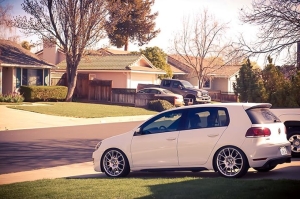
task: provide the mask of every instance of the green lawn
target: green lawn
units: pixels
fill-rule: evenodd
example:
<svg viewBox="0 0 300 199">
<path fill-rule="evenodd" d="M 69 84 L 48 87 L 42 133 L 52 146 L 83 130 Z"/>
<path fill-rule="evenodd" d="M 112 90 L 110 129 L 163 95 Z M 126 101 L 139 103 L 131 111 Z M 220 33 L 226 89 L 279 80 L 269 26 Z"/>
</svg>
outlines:
<svg viewBox="0 0 300 199">
<path fill-rule="evenodd" d="M 0 186 L 0 198 L 10 199 L 23 198 L 34 198 L 38 199 L 47 198 L 68 198 L 72 199 L 79 198 L 102 198 L 106 199 L 115 198 L 135 198 L 144 199 L 148 198 L 169 199 L 180 198 L 184 199 L 191 198 L 202 198 L 206 199 L 210 198 L 235 199 L 272 199 L 297 198 L 300 185 L 300 181 L 292 180 L 248 180 L 236 179 L 214 178 L 199 178 L 186 177 L 182 178 L 134 178 L 112 179 L 105 178 L 103 179 L 65 179 L 41 180 L 30 182 L 24 182 Z"/>
<path fill-rule="evenodd" d="M 45 105 L 31 105 L 23 106 L 17 105 L 7 106 L 11 108 L 39 113 L 51 115 L 62 116 L 74 117 L 79 118 L 94 118 L 109 117 L 124 116 L 147 115 L 153 115 L 158 112 L 148 110 L 143 108 L 130 107 L 126 106 L 111 105 L 97 104 L 89 103 L 67 102 L 58 102 L 52 103 L 42 103 Z"/>
</svg>

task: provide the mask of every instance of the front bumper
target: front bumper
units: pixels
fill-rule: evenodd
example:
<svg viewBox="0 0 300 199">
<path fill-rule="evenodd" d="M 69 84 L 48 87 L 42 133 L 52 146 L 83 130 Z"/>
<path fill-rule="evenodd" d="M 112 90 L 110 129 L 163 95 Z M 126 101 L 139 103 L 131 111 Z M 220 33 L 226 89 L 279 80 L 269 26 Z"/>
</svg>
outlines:
<svg viewBox="0 0 300 199">
<path fill-rule="evenodd" d="M 211 97 L 209 96 L 201 96 L 203 97 L 198 97 L 196 98 L 196 102 L 202 102 L 203 103 L 204 102 L 209 103 L 207 102 L 211 102 Z"/>
</svg>

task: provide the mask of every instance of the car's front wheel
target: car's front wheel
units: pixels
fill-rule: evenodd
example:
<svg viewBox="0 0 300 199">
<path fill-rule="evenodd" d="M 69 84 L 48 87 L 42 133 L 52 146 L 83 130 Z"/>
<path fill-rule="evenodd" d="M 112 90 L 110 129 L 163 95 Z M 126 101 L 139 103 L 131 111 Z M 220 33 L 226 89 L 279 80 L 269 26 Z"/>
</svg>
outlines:
<svg viewBox="0 0 300 199">
<path fill-rule="evenodd" d="M 300 133 L 299 131 L 295 131 L 295 132 L 290 133 L 288 139 L 288 140 L 291 144 L 291 147 L 292 157 L 300 157 Z"/>
<path fill-rule="evenodd" d="M 110 177 L 123 177 L 128 175 L 130 171 L 130 169 L 128 161 L 124 153 L 121 151 L 117 149 L 108 149 L 104 154 L 102 158 L 102 164 L 105 174 Z"/>
<path fill-rule="evenodd" d="M 229 178 L 236 178 L 241 177 L 246 174 L 249 168 L 249 166 L 247 158 L 245 154 L 239 149 L 235 147 L 231 146 L 227 146 L 220 149 L 216 152 L 214 159 L 214 167 L 221 176 Z"/>
</svg>

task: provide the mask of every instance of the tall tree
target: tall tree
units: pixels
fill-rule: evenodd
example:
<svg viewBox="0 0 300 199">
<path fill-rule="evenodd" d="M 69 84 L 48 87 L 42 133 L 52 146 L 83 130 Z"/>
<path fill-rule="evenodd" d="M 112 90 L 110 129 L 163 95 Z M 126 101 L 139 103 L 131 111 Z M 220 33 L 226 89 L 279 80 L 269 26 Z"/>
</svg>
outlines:
<svg viewBox="0 0 300 199">
<path fill-rule="evenodd" d="M 273 62 L 272 58 L 268 55 L 268 62 L 269 62 L 262 72 L 263 82 L 264 80 L 264 86 L 266 90 L 267 97 L 267 101 L 271 103 L 275 107 L 295 107 L 296 103 L 292 91 L 292 86 L 290 81 L 284 77 L 283 73 L 280 71 L 279 67 L 275 66 L 272 62 Z"/>
<path fill-rule="evenodd" d="M 66 101 L 71 101 L 77 81 L 77 69 L 80 61 L 84 53 L 84 49 L 91 46 L 95 43 L 104 38 L 105 38 L 105 21 L 108 15 L 108 12 L 106 8 L 106 0 L 29 0 L 25 0 L 22 4 L 23 10 L 31 16 L 30 18 L 19 16 L 14 19 L 14 25 L 19 28 L 23 29 L 26 34 L 32 34 L 39 35 L 42 40 L 50 45 L 57 45 L 62 48 L 66 56 L 67 68 L 66 68 L 68 87 L 68 92 L 66 97 Z"/>
<path fill-rule="evenodd" d="M 108 7 L 110 15 L 108 19 L 106 28 L 111 44 L 120 48 L 124 46 L 124 50 L 127 51 L 129 42 L 133 42 L 137 41 L 138 47 L 148 43 L 151 40 L 157 36 L 160 31 L 159 29 L 155 30 L 155 23 L 154 21 L 158 15 L 158 12 L 151 14 L 151 6 L 154 4 L 155 0 L 107 0 L 108 2 Z M 123 11 L 121 19 L 119 18 L 120 10 L 115 10 L 112 5 L 117 1 L 121 1 L 120 2 Z"/>
<path fill-rule="evenodd" d="M 178 55 L 183 62 L 188 65 L 192 67 L 194 72 L 192 75 L 198 78 L 199 88 L 202 88 L 204 82 L 209 78 L 208 74 L 213 72 L 218 69 L 227 64 L 235 62 L 238 57 L 239 53 L 236 49 L 233 48 L 233 43 L 230 41 L 226 41 L 224 36 L 228 27 L 226 23 L 220 23 L 213 17 L 215 16 L 209 14 L 207 10 L 204 9 L 202 13 L 197 14 L 191 21 L 189 17 L 183 19 L 182 28 L 175 36 L 173 41 L 172 50 L 174 54 Z M 218 60 L 222 60 L 221 62 Z"/>
<path fill-rule="evenodd" d="M 171 78 L 173 74 L 169 64 L 167 62 L 167 55 L 163 50 L 158 47 L 154 46 L 156 47 L 146 47 L 145 51 L 141 49 L 140 52 L 142 54 L 156 67 L 166 71 L 167 74 L 165 75 L 159 75 L 160 80 L 161 79 L 166 78 Z"/>
<path fill-rule="evenodd" d="M 266 91 L 264 87 L 263 82 L 260 76 L 260 70 L 258 69 L 254 69 L 249 59 L 247 59 L 242 66 L 239 71 L 239 73 L 236 77 L 236 83 L 233 84 L 234 92 L 239 95 L 239 100 L 243 102 L 264 102 L 267 100 Z"/>
<path fill-rule="evenodd" d="M 246 23 L 257 25 L 260 27 L 258 36 L 258 40 L 253 45 L 247 44 L 243 38 L 241 39 L 241 43 L 245 50 L 250 54 L 258 54 L 279 55 L 282 51 L 286 50 L 288 55 L 298 41 L 298 62 L 300 62 L 300 0 L 252 0 L 252 9 L 243 9 L 241 13 L 241 20 Z M 297 64 L 300 70 L 300 63 Z"/>
</svg>

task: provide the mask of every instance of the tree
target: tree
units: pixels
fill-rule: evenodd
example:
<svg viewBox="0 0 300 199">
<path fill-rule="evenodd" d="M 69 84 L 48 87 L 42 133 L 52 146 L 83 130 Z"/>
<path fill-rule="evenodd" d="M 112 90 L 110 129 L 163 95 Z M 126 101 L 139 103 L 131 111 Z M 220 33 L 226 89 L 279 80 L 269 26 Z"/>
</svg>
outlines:
<svg viewBox="0 0 300 199">
<path fill-rule="evenodd" d="M 300 71 L 297 71 L 297 72 L 293 77 L 291 81 L 291 87 L 292 93 L 294 97 L 296 104 L 297 102 L 298 107 L 300 107 Z"/>
<path fill-rule="evenodd" d="M 227 28 L 227 24 L 223 23 L 218 23 L 213 16 L 209 14 L 207 10 L 203 10 L 203 12 L 195 16 L 194 20 L 190 20 L 190 17 L 183 19 L 182 30 L 177 33 L 174 38 L 173 43 L 172 49 L 176 55 L 177 55 L 182 59 L 184 63 L 190 66 L 194 71 L 193 75 L 198 78 L 199 88 L 202 88 L 204 82 L 209 78 L 207 74 L 211 73 L 225 65 L 231 63 L 237 59 L 239 54 L 233 47 L 232 42 L 225 42 L 224 36 Z M 220 66 L 218 63 L 222 63 Z"/>
<path fill-rule="evenodd" d="M 146 44 L 151 40 L 156 37 L 160 30 L 155 30 L 155 23 L 154 21 L 158 15 L 158 12 L 151 14 L 151 6 L 154 4 L 155 0 L 121 0 L 120 3 L 124 11 L 121 18 L 119 18 L 120 10 L 113 9 L 113 5 L 117 0 L 108 0 L 108 7 L 110 15 L 108 19 L 106 28 L 111 44 L 120 48 L 124 45 L 124 50 L 127 51 L 129 41 L 134 42 L 136 41 L 139 46 Z"/>
<path fill-rule="evenodd" d="M 288 54 L 292 49 L 292 47 L 298 42 L 300 42 L 300 14 L 299 16 L 300 0 L 253 0 L 252 3 L 252 9 L 242 10 L 241 15 L 241 20 L 246 23 L 257 25 L 260 27 L 258 38 L 257 42 L 252 45 L 248 45 L 242 37 L 241 43 L 245 50 L 250 54 L 260 54 L 279 55 L 282 51 L 287 50 Z M 300 62 L 300 47 L 298 47 L 298 62 Z M 300 43 L 297 44 L 300 46 Z"/>
<path fill-rule="evenodd" d="M 3 5 L 1 5 L 4 1 L 5 0 L 0 0 L 0 28 L 1 29 L 0 34 L 0 39 L 6 39 L 11 40 L 15 42 L 17 42 L 17 41 L 19 37 L 15 32 L 15 29 L 10 22 L 12 16 L 10 14 L 13 8 L 13 6 L 9 4 Z"/>
<path fill-rule="evenodd" d="M 239 73 L 236 77 L 236 83 L 233 84 L 234 92 L 239 96 L 239 100 L 243 102 L 264 102 L 267 100 L 266 97 L 266 91 L 264 87 L 263 82 L 260 75 L 260 70 L 258 69 L 254 69 L 249 59 L 247 59 L 243 64 L 239 71 Z"/>
<path fill-rule="evenodd" d="M 263 81 L 267 96 L 267 101 L 273 105 L 275 107 L 294 107 L 296 106 L 296 102 L 294 98 L 294 96 L 292 92 L 291 82 L 287 79 L 285 79 L 283 74 L 280 70 L 278 66 L 277 68 L 272 62 L 272 58 L 268 55 L 268 65 L 266 66 L 262 72 Z"/>
<path fill-rule="evenodd" d="M 172 71 L 169 64 L 166 62 L 167 54 L 165 54 L 163 50 L 158 47 L 146 47 L 146 49 L 144 50 L 140 49 L 140 53 L 144 55 L 154 66 L 163 70 L 168 74 L 164 75 L 159 75 L 160 80 L 161 79 L 166 78 L 171 78 L 172 76 Z"/>
<path fill-rule="evenodd" d="M 68 87 L 68 92 L 66 97 L 66 101 L 71 101 L 77 81 L 77 68 L 81 59 L 84 54 L 84 50 L 105 37 L 105 20 L 108 15 L 108 12 L 106 8 L 106 0 L 82 0 L 78 1 L 52 0 L 25 0 L 22 5 L 23 10 L 31 16 L 30 18 L 19 16 L 14 19 L 14 25 L 19 28 L 20 28 L 27 34 L 32 34 L 39 35 L 41 39 L 49 45 L 57 45 L 61 47 L 66 56 L 67 68 L 66 68 Z"/>
<path fill-rule="evenodd" d="M 23 41 L 21 44 L 21 46 L 25 49 L 30 51 L 32 47 L 33 47 L 35 46 L 31 44 L 27 41 Z"/>
</svg>

